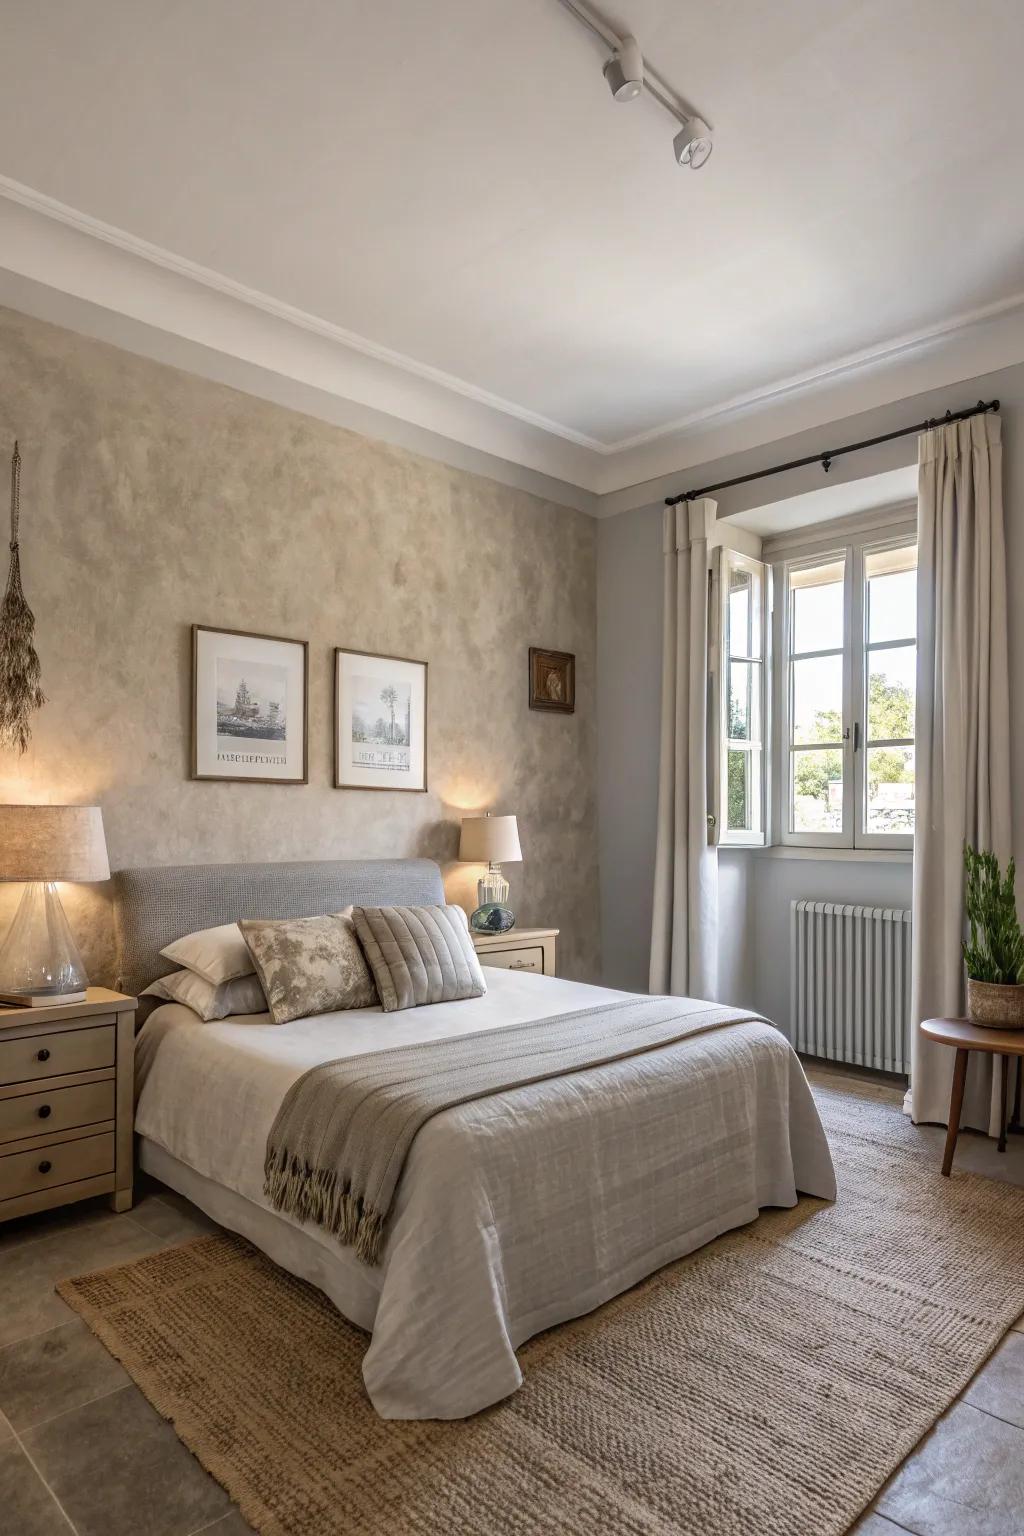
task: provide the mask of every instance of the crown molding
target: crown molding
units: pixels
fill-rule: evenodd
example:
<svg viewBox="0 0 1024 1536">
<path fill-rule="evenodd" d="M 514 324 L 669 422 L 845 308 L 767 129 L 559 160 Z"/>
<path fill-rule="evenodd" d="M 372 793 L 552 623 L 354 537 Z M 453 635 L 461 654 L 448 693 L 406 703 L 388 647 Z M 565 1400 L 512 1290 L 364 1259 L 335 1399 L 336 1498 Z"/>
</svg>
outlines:
<svg viewBox="0 0 1024 1536">
<path fill-rule="evenodd" d="M 134 339 L 115 343 L 155 356 L 168 353 L 168 337 L 190 344 L 206 356 L 206 364 L 177 364 L 217 377 L 208 359 L 219 353 L 235 386 L 278 399 L 281 391 L 266 381 L 285 379 L 310 412 L 364 431 L 368 419 L 375 435 L 400 443 L 405 428 L 419 434 L 419 450 L 457 464 L 467 450 L 494 467 L 493 475 L 512 484 L 521 470 L 537 475 L 546 487 L 564 487 L 566 501 L 602 517 L 658 498 L 667 477 L 893 401 L 1024 361 L 1024 292 L 729 399 L 613 443 L 603 442 L 234 280 L 68 206 L 9 177 L 0 176 L 0 268 L 31 284 L 37 295 L 33 313 L 67 324 L 68 305 L 54 302 L 52 317 L 39 296 L 47 291 L 74 298 L 92 313 L 91 334 L 102 334 L 94 317 L 104 310 L 136 323 Z"/>
<path fill-rule="evenodd" d="M 618 454 L 653 443 L 663 438 L 691 433 L 694 428 L 747 414 L 752 410 L 766 410 L 788 396 L 828 384 L 846 375 L 885 367 L 910 354 L 933 349 L 936 344 L 971 330 L 988 321 L 1015 313 L 1024 313 L 1024 291 L 1003 300 L 959 314 L 933 326 L 924 328 L 887 342 L 846 355 L 826 364 L 733 397 L 725 401 L 621 440 L 603 448 L 605 454 Z"/>
<path fill-rule="evenodd" d="M 80 232 L 283 321 L 458 394 L 593 452 L 610 452 L 601 442 L 500 396 L 269 295 L 85 213 L 10 178 L 0 175 L 0 195 Z"/>
</svg>

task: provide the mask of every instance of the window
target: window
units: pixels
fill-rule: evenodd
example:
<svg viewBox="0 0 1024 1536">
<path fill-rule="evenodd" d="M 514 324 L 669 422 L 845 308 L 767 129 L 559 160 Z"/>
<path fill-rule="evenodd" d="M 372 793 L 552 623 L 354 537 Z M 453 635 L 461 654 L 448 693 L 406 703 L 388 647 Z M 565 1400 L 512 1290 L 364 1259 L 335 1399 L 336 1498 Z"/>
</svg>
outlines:
<svg viewBox="0 0 1024 1536">
<path fill-rule="evenodd" d="M 710 648 L 711 712 L 718 725 L 710 743 L 711 833 L 719 844 L 737 846 L 777 843 L 828 848 L 911 848 L 913 843 L 915 767 L 914 736 L 916 670 L 916 529 L 909 511 L 881 526 L 846 525 L 837 538 L 826 525 L 806 531 L 799 546 L 791 533 L 767 545 L 770 564 L 722 547 L 714 550 Z"/>
<path fill-rule="evenodd" d="M 916 658 L 916 536 L 911 528 L 896 533 L 865 535 L 840 547 L 785 561 L 776 568 L 784 600 L 776 620 L 783 665 L 779 679 L 780 750 L 776 760 L 779 841 L 798 845 L 889 848 L 912 846 L 914 819 L 914 729 Z"/>
<path fill-rule="evenodd" d="M 844 839 L 848 830 L 850 798 L 846 793 L 848 744 L 844 722 L 847 715 L 846 612 L 847 561 L 844 553 L 786 567 L 786 698 L 782 717 L 786 723 L 786 742 L 784 827 L 789 839 L 813 843 Z"/>
<path fill-rule="evenodd" d="M 720 750 L 716 796 L 717 841 L 724 844 L 762 844 L 765 840 L 766 811 L 765 730 L 767 704 L 765 678 L 767 635 L 766 569 L 761 562 L 725 548 L 716 552 L 717 617 L 721 635 L 721 673 L 717 690 Z"/>
</svg>

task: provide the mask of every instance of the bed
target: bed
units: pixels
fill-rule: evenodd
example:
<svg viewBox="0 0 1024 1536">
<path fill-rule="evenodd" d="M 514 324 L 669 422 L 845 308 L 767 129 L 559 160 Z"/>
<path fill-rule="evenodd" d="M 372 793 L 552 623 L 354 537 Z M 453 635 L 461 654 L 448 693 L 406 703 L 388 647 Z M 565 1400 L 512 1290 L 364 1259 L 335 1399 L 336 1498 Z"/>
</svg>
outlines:
<svg viewBox="0 0 1024 1536">
<path fill-rule="evenodd" d="M 135 1113 L 142 1167 L 328 1295 L 345 1317 L 372 1335 L 363 1366 L 364 1384 L 377 1413 L 389 1418 L 464 1418 L 516 1390 L 522 1379 L 515 1351 L 529 1336 L 600 1305 L 659 1267 L 756 1216 L 762 1207 L 794 1205 L 800 1193 L 833 1199 L 836 1189 L 829 1150 L 801 1066 L 785 1038 L 765 1020 L 747 1019 L 654 1052 L 447 1109 L 423 1127 L 412 1146 L 394 1203 L 381 1264 L 372 1268 L 319 1228 L 275 1212 L 262 1192 L 267 1136 L 285 1092 L 308 1068 L 343 1056 L 563 1015 L 627 994 L 532 973 L 490 969 L 486 996 L 384 1015 L 379 1008 L 350 1010 L 274 1026 L 261 1014 L 205 1024 L 181 1004 L 162 1004 L 145 1020 L 137 1045 L 146 1076 Z M 169 969 L 158 949 L 187 932 L 240 918 L 314 915 L 349 905 L 427 904 L 444 900 L 439 869 L 427 860 L 212 866 L 121 871 L 115 876 L 121 988 L 135 994 Z M 681 1008 L 705 1009 L 700 1000 L 682 1000 Z"/>
</svg>

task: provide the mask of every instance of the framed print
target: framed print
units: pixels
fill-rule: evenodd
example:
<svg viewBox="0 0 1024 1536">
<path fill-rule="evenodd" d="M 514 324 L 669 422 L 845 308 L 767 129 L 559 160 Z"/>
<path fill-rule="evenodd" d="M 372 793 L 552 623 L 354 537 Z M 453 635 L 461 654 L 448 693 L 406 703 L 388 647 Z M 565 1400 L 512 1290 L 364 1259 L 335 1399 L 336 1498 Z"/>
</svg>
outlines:
<svg viewBox="0 0 1024 1536">
<path fill-rule="evenodd" d="M 308 783 L 308 642 L 194 625 L 193 630 L 193 721 L 192 778 L 300 784 Z"/>
<path fill-rule="evenodd" d="M 335 649 L 335 786 L 339 788 L 385 789 L 424 792 L 427 787 L 426 760 L 427 732 L 427 662 Z"/>
<path fill-rule="evenodd" d="M 531 647 L 529 651 L 529 707 L 533 709 L 573 713 L 575 706 L 575 654 Z"/>
</svg>

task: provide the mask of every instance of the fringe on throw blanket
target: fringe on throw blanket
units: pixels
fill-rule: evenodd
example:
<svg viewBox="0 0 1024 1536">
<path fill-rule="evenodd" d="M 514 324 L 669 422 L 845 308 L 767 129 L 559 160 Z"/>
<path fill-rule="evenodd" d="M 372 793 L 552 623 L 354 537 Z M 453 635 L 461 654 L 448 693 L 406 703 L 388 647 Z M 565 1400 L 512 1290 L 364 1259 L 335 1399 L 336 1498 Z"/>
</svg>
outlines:
<svg viewBox="0 0 1024 1536">
<path fill-rule="evenodd" d="M 749 1020 L 755 1015 L 669 997 L 626 997 L 539 1019 L 325 1062 L 308 1070 L 289 1087 L 269 1133 L 264 1166 L 264 1193 L 274 1210 L 321 1227 L 369 1265 L 379 1265 L 383 1254 L 388 1220 L 407 1155 L 418 1132 L 434 1116 L 470 1102 L 622 1061 L 715 1029 Z"/>
<path fill-rule="evenodd" d="M 337 1238 L 343 1246 L 351 1246 L 358 1257 L 374 1267 L 380 1263 L 386 1214 L 365 1204 L 362 1197 L 352 1196 L 350 1184 L 343 1183 L 335 1170 L 313 1167 L 292 1156 L 284 1148 L 267 1152 L 264 1191 L 275 1210 L 315 1224 Z"/>
</svg>

